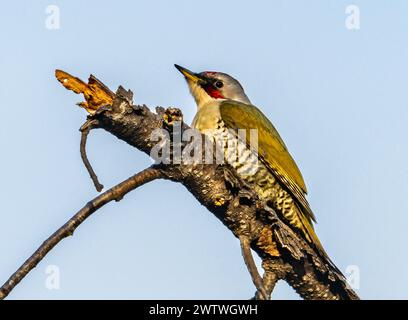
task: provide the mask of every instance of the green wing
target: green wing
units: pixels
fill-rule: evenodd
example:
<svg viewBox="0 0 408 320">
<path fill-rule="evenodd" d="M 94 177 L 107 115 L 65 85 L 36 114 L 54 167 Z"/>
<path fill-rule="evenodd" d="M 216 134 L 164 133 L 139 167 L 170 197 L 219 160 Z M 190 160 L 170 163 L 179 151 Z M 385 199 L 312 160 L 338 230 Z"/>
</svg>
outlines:
<svg viewBox="0 0 408 320">
<path fill-rule="evenodd" d="M 271 171 L 274 175 L 289 192 L 293 195 L 305 216 L 301 220 L 307 223 L 307 229 L 313 228 L 311 220 L 315 221 L 314 215 L 305 197 L 307 193 L 306 186 L 300 171 L 279 134 L 273 125 L 259 109 L 252 105 L 227 100 L 220 104 L 220 111 L 221 117 L 227 127 L 234 129 L 258 129 L 258 154 L 259 158 Z M 249 143 L 250 134 L 246 134 L 248 145 Z"/>
</svg>

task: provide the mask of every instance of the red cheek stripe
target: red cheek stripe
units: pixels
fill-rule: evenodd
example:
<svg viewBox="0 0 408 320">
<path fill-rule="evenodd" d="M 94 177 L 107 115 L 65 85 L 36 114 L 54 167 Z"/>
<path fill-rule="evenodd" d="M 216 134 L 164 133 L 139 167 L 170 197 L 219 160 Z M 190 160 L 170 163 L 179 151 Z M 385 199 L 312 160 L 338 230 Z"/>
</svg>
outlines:
<svg viewBox="0 0 408 320">
<path fill-rule="evenodd" d="M 204 88 L 208 95 L 213 98 L 218 99 L 224 99 L 224 97 L 219 90 L 218 90 L 211 85 L 209 85 Z"/>
</svg>

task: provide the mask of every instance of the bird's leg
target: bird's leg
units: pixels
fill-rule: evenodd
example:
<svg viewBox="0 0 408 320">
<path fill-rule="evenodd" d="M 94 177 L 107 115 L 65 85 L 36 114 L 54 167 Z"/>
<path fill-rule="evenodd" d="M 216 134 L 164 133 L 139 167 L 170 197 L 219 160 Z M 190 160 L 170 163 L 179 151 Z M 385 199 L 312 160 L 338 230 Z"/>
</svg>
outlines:
<svg viewBox="0 0 408 320">
<path fill-rule="evenodd" d="M 260 300 L 264 300 L 268 299 L 268 294 L 264 287 L 263 280 L 259 274 L 258 270 L 255 264 L 251 251 L 249 238 L 245 236 L 240 236 L 239 238 L 243 257 L 246 265 L 251 276 L 253 282 L 257 290 L 257 298 Z"/>
</svg>

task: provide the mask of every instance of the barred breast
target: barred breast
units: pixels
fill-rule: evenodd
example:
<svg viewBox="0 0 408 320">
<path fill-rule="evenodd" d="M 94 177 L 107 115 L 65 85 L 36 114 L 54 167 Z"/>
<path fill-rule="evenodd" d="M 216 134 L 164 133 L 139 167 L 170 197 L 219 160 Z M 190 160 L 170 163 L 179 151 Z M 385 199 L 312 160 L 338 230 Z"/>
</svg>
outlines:
<svg viewBox="0 0 408 320">
<path fill-rule="evenodd" d="M 292 226 L 296 229 L 306 231 L 299 218 L 301 214 L 300 210 L 296 204 L 290 193 L 285 190 L 271 172 L 258 158 L 257 154 L 252 150 L 248 148 L 244 140 L 239 139 L 237 132 L 226 127 L 222 120 L 218 119 L 216 123 L 215 129 L 207 129 L 203 132 L 212 138 L 214 143 L 219 144 L 224 151 L 224 160 L 235 169 L 239 176 L 247 183 L 252 186 L 261 199 L 265 201 Z M 308 237 L 307 232 L 303 233 Z"/>
</svg>

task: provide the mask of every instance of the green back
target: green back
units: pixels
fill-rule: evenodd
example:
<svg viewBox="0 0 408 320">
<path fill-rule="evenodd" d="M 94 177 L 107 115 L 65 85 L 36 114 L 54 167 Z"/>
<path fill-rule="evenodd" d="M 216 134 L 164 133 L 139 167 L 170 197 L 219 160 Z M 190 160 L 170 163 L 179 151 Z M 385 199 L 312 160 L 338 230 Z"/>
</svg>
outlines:
<svg viewBox="0 0 408 320">
<path fill-rule="evenodd" d="M 271 171 L 274 175 L 288 190 L 294 197 L 308 220 L 315 220 L 313 213 L 305 197 L 307 190 L 306 186 L 300 171 L 279 134 L 273 125 L 261 111 L 256 106 L 241 103 L 236 101 L 226 100 L 220 104 L 220 115 L 226 126 L 232 129 L 244 129 L 248 130 L 253 129 L 258 129 L 258 157 Z M 246 133 L 248 146 L 250 135 Z"/>
</svg>

